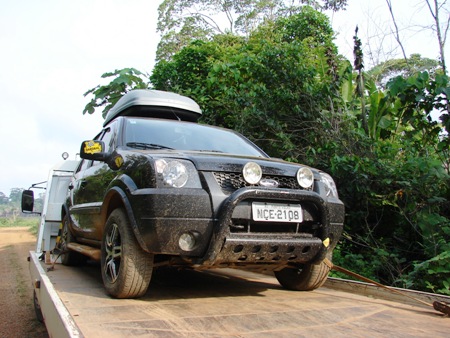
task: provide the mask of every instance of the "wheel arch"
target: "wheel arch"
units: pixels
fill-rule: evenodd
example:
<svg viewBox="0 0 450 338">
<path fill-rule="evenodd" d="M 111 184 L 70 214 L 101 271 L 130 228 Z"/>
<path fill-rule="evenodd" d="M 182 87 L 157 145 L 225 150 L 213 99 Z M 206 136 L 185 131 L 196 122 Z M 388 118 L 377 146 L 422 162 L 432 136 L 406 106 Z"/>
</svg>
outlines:
<svg viewBox="0 0 450 338">
<path fill-rule="evenodd" d="M 120 208 L 124 209 L 129 221 L 133 231 L 135 237 L 140 246 L 144 251 L 149 252 L 143 240 L 138 227 L 131 204 L 127 195 L 124 190 L 117 186 L 113 186 L 108 192 L 105 196 L 102 206 L 101 217 L 103 226 L 105 225 L 107 220 L 109 216 L 115 209 Z"/>
</svg>

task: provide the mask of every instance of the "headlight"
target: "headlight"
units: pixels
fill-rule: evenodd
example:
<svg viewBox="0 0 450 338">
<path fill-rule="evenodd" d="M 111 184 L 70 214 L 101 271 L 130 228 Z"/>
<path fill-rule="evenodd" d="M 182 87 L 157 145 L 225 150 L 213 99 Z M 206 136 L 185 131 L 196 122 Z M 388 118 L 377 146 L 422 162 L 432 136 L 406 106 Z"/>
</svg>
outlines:
<svg viewBox="0 0 450 338">
<path fill-rule="evenodd" d="M 311 188 L 314 182 L 314 175 L 312 171 L 307 167 L 301 167 L 297 172 L 297 180 L 299 184 L 302 188 L 307 189 Z"/>
<path fill-rule="evenodd" d="M 260 180 L 262 176 L 262 170 L 259 164 L 258 164 L 254 162 L 249 162 L 244 166 L 243 171 L 243 176 L 246 182 L 250 184 L 257 184 Z"/>
<path fill-rule="evenodd" d="M 185 187 L 199 187 L 200 183 L 194 166 L 190 162 L 178 160 L 171 160 L 159 159 L 155 161 L 155 167 L 159 182 L 163 181 L 161 185 L 178 188 Z"/>
<path fill-rule="evenodd" d="M 323 172 L 320 172 L 321 180 L 323 183 L 325 187 L 326 196 L 329 197 L 334 197 L 338 198 L 338 194 L 336 186 L 334 181 L 331 176 Z"/>
</svg>

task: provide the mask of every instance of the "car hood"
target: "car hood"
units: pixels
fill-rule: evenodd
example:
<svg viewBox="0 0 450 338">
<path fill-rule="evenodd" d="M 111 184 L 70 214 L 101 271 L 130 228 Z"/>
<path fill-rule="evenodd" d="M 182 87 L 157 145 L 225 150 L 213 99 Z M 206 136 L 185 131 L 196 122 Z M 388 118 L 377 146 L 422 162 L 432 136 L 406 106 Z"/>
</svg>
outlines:
<svg viewBox="0 0 450 338">
<path fill-rule="evenodd" d="M 259 157 L 253 157 L 219 153 L 189 151 L 181 152 L 163 152 L 156 154 L 152 151 L 151 158 L 176 158 L 192 161 L 199 171 L 237 172 L 241 172 L 244 165 L 249 162 L 255 162 L 260 165 L 265 175 L 288 176 L 295 176 L 300 166 L 302 165 L 285 161 L 278 159 Z M 318 172 L 312 168 L 311 169 L 316 173 Z"/>
</svg>

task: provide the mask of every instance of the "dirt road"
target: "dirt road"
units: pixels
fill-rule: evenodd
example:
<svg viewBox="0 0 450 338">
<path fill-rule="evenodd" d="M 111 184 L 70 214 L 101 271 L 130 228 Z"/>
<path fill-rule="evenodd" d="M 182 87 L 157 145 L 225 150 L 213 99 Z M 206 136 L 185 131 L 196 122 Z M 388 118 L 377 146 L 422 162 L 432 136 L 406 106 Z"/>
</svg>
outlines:
<svg viewBox="0 0 450 338">
<path fill-rule="evenodd" d="M 48 337 L 45 325 L 37 321 L 34 311 L 33 302 L 33 290 L 30 279 L 27 259 L 29 250 L 34 250 L 36 238 L 29 232 L 28 228 L 20 227 L 13 227 L 11 228 L 0 228 L 0 324 L 0 338 L 19 337 L 33 337 L 37 338 Z"/>
</svg>

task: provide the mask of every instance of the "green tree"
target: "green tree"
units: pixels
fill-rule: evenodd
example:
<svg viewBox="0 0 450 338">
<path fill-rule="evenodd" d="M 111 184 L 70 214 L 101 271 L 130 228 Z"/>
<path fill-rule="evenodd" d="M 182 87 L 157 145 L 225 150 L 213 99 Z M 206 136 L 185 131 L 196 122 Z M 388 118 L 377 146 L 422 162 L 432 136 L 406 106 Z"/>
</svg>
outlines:
<svg viewBox="0 0 450 338">
<path fill-rule="evenodd" d="M 393 100 L 397 115 L 397 120 L 394 126 L 397 130 L 401 127 L 400 133 L 398 130 L 395 134 L 402 138 L 406 138 L 413 143 L 416 149 L 421 149 L 424 151 L 423 155 L 428 154 L 430 145 L 436 147 L 434 154 L 441 154 L 444 162 L 444 167 L 449 167 L 449 152 L 450 144 L 448 134 L 450 127 L 449 111 L 450 83 L 447 76 L 439 73 L 433 76 L 426 72 L 421 72 L 407 78 L 397 77 L 391 80 L 387 85 L 388 95 Z M 432 113 L 439 113 L 440 124 L 432 118 Z M 445 129 L 446 133 L 442 133 Z"/>
<path fill-rule="evenodd" d="M 322 158 L 331 160 L 331 171 L 337 182 L 341 196 L 348 209 L 346 220 L 346 233 L 335 258 L 337 263 L 389 284 L 449 294 L 450 274 L 450 261 L 448 257 L 450 234 L 449 164 L 448 117 L 448 106 L 449 82 L 446 76 L 438 72 L 431 75 L 426 72 L 418 72 L 411 75 L 397 76 L 388 82 L 385 90 L 379 88 L 369 74 L 365 74 L 364 102 L 350 96 L 351 90 L 342 90 L 347 114 L 358 116 L 362 110 L 358 105 L 364 104 L 368 122 L 368 129 L 361 128 L 357 119 L 340 119 L 341 126 L 350 125 L 341 138 L 345 143 L 330 135 L 328 127 L 321 136 L 325 140 L 321 148 L 315 148 L 315 159 L 319 164 Z M 439 112 L 441 124 L 430 116 Z M 353 146 L 346 141 L 353 135 Z M 352 87 L 352 83 L 343 82 L 344 87 Z"/>
<path fill-rule="evenodd" d="M 0 205 L 3 205 L 8 203 L 9 199 L 3 192 L 0 192 Z"/>
<path fill-rule="evenodd" d="M 12 188 L 10 192 L 9 199 L 11 203 L 19 203 L 21 202 L 21 198 L 23 189 L 17 188 Z"/>
<path fill-rule="evenodd" d="M 158 9 L 159 14 L 157 27 L 157 31 L 161 33 L 162 37 L 158 46 L 156 60 L 168 60 L 177 52 L 194 40 L 207 40 L 218 34 L 232 33 L 238 33 L 248 36 L 262 23 L 268 20 L 272 21 L 282 17 L 289 16 L 299 12 L 302 5 L 310 5 L 317 9 L 338 11 L 346 8 L 347 0 L 326 0 L 322 1 L 310 0 L 225 0 L 217 0 L 213 1 L 207 0 L 163 0 Z"/>
<path fill-rule="evenodd" d="M 302 7 L 299 13 L 286 18 L 279 18 L 259 26 L 247 39 L 229 34 L 216 36 L 210 41 L 195 41 L 173 56 L 171 61 L 162 60 L 157 63 L 151 76 L 151 82 L 156 89 L 171 90 L 190 96 L 200 103 L 204 110 L 202 120 L 208 123 L 225 126 L 248 134 L 274 156 L 287 157 L 298 160 L 312 134 L 297 132 L 316 122 L 322 108 L 329 105 L 328 97 L 336 79 L 332 66 L 337 58 L 336 48 L 332 42 L 333 33 L 327 17 L 309 7 Z"/>
<path fill-rule="evenodd" d="M 102 115 L 105 118 L 108 112 L 122 96 L 132 89 L 144 89 L 148 88 L 148 75 L 141 72 L 133 68 L 125 68 L 117 71 L 105 73 L 100 77 L 105 78 L 113 78 L 107 85 L 99 85 L 87 91 L 84 96 L 92 95 L 94 96 L 86 106 L 83 111 L 83 114 L 87 113 L 92 114 L 95 112 L 96 108 L 103 107 Z"/>
<path fill-rule="evenodd" d="M 433 74 L 440 68 L 439 62 L 433 59 L 425 58 L 418 54 L 412 54 L 408 59 L 391 59 L 377 65 L 368 71 L 368 75 L 375 81 L 377 85 L 384 88 L 389 80 L 397 76 L 408 77 L 426 71 Z"/>
</svg>

